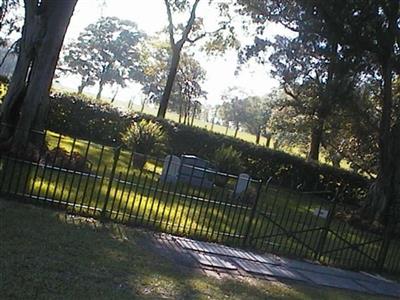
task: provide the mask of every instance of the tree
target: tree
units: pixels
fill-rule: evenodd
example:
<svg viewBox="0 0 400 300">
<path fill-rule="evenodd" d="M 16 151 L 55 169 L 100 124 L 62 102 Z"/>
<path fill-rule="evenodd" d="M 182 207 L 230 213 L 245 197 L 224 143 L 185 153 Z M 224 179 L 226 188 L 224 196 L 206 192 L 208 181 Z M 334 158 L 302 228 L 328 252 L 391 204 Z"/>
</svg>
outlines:
<svg viewBox="0 0 400 300">
<path fill-rule="evenodd" d="M 223 97 L 224 103 L 220 106 L 219 113 L 221 118 L 225 123 L 228 129 L 229 125 L 233 124 L 235 130 L 234 135 L 236 138 L 241 125 L 246 119 L 245 105 L 244 96 L 238 88 L 234 87 L 233 88 L 229 88 Z"/>
<path fill-rule="evenodd" d="M 115 17 L 100 18 L 96 23 L 88 25 L 79 36 L 77 40 L 66 47 L 66 53 L 63 59 L 63 66 L 61 71 L 72 74 L 77 74 L 81 76 L 81 83 L 78 89 L 78 93 L 81 93 L 86 86 L 98 84 L 99 88 L 96 99 L 100 99 L 104 86 L 108 84 L 125 87 L 127 80 L 142 80 L 140 60 L 140 50 L 137 45 L 143 40 L 144 36 L 137 28 L 136 24 L 130 21 L 122 20 Z"/>
<path fill-rule="evenodd" d="M 175 30 L 173 21 L 172 10 L 177 10 L 181 11 L 189 6 L 188 1 L 176 1 L 164 0 L 167 12 L 168 19 L 169 25 L 168 23 L 169 38 L 171 50 L 171 57 L 169 71 L 165 87 L 162 96 L 157 116 L 163 118 L 165 117 L 166 111 L 168 106 L 168 102 L 171 94 L 179 63 L 182 49 L 185 43 L 189 41 L 189 35 L 191 32 L 195 22 L 196 18 L 196 11 L 198 4 L 200 0 L 195 0 L 190 10 L 190 16 L 185 27 L 184 28 L 178 41 L 175 41 Z"/>
<path fill-rule="evenodd" d="M 210 53 L 223 53 L 229 47 L 233 47 L 237 46 L 237 42 L 233 26 L 229 26 L 231 19 L 229 12 L 229 2 L 225 1 L 209 1 L 209 5 L 214 4 L 219 11 L 222 18 L 219 22 L 217 30 L 210 32 L 203 31 L 203 22 L 202 18 L 197 18 L 196 13 L 200 0 L 188 1 L 190 0 L 164 0 L 168 19 L 168 30 L 170 50 L 169 70 L 167 79 L 160 102 L 159 108 L 157 116 L 161 118 L 165 117 L 181 57 L 181 53 L 184 45 L 188 43 L 193 44 L 207 36 L 211 39 L 204 45 L 204 49 Z M 173 16 L 174 12 L 178 13 L 189 12 L 189 17 L 186 24 L 180 24 L 175 27 Z M 175 36 L 179 36 L 178 40 Z"/>
<path fill-rule="evenodd" d="M 311 126 L 312 120 L 306 112 L 310 109 L 305 101 L 306 106 L 300 105 L 293 105 L 293 99 L 283 92 L 277 93 L 271 100 L 271 107 L 270 130 L 271 134 L 273 135 L 275 140 L 274 147 L 276 149 L 283 147 L 294 148 L 301 153 L 307 156 L 309 150 Z"/>
<path fill-rule="evenodd" d="M 238 0 L 244 8 L 242 12 L 250 15 L 261 27 L 261 31 L 264 27 L 263 22 L 268 20 L 279 22 L 288 28 L 300 33 L 315 32 L 322 37 L 335 40 L 344 57 L 366 59 L 369 63 L 363 72 L 369 74 L 373 72 L 375 77 L 380 77 L 382 81 L 382 89 L 379 106 L 380 113 L 379 130 L 379 169 L 377 179 L 371 187 L 369 200 L 366 210 L 372 219 L 387 222 L 391 206 L 400 199 L 400 157 L 399 152 L 400 120 L 394 113 L 396 105 L 393 100 L 393 84 L 394 74 L 400 74 L 400 57 L 399 53 L 400 45 L 400 5 L 399 1 L 387 0 L 342 0 L 338 1 L 328 0 L 309 1 L 301 0 L 284 2 L 275 0 L 258 1 L 252 0 Z M 321 26 L 312 28 L 307 25 L 310 20 L 317 20 Z"/>
<path fill-rule="evenodd" d="M 381 219 L 387 223 L 391 207 L 397 200 L 400 204 L 400 147 L 399 143 L 400 133 L 400 118 L 395 114 L 396 106 L 393 97 L 393 86 L 394 74 L 400 75 L 400 60 L 399 56 L 400 42 L 400 1 L 381 0 L 377 1 L 367 1 L 355 0 L 350 2 L 342 1 L 340 9 L 335 8 L 337 3 L 318 1 L 316 5 L 320 16 L 326 21 L 329 32 L 337 37 L 341 44 L 349 48 L 350 55 L 369 56 L 371 62 L 377 66 L 377 73 L 382 77 L 382 91 L 380 102 L 381 111 L 379 125 L 379 169 L 377 179 L 371 188 L 370 199 L 366 208 L 367 213 L 377 220 Z"/>
<path fill-rule="evenodd" d="M 285 12 L 281 22 L 291 20 L 296 26 L 297 37 L 291 38 L 276 35 L 273 42 L 256 37 L 253 45 L 245 49 L 245 59 L 255 56 L 261 57 L 263 63 L 263 53 L 271 46 L 275 52 L 268 58 L 273 66 L 272 74 L 280 79 L 282 88 L 292 99 L 291 103 L 286 103 L 297 107 L 295 108 L 303 114 L 307 115 L 310 122 L 310 145 L 307 159 L 318 161 L 327 118 L 331 115 L 335 108 L 343 99 L 347 99 L 346 95 L 352 92 L 357 78 L 356 69 L 360 67 L 359 59 L 350 58 L 343 55 L 343 51 L 335 37 L 322 35 L 318 30 L 324 25 L 320 19 L 312 17 L 312 10 L 293 5 L 294 8 L 288 7 L 289 12 Z"/>
<path fill-rule="evenodd" d="M 177 71 L 170 97 L 169 104 L 169 108 L 179 114 L 180 123 L 184 117 L 188 121 L 188 116 L 193 106 L 193 101 L 206 96 L 206 93 L 201 86 L 205 79 L 206 73 L 194 56 L 194 55 L 186 52 L 182 52 L 180 62 Z M 144 81 L 142 82 L 144 95 L 145 93 L 151 101 L 155 102 L 161 98 L 163 93 L 168 76 L 169 49 L 168 44 L 156 40 L 150 42 L 142 54 Z"/>
<path fill-rule="evenodd" d="M 261 136 L 263 135 L 268 137 L 267 125 L 271 116 L 271 106 L 270 99 L 271 95 L 262 97 L 252 96 L 245 99 L 243 104 L 244 108 L 244 115 L 243 124 L 249 133 L 256 135 L 256 144 L 259 144 Z"/>
<path fill-rule="evenodd" d="M 31 1 L 25 0 L 25 11 L 24 24 L 16 67 L 10 82 L 9 89 L 1 108 L 1 121 L 3 125 L 0 135 L 1 150 L 10 150 L 16 153 L 26 152 L 26 147 L 30 138 L 38 137 L 37 135 L 31 136 L 32 129 L 39 130 L 43 129 L 48 105 L 48 95 L 58 58 L 65 34 L 77 0 L 60 1 L 44 0 Z"/>
</svg>

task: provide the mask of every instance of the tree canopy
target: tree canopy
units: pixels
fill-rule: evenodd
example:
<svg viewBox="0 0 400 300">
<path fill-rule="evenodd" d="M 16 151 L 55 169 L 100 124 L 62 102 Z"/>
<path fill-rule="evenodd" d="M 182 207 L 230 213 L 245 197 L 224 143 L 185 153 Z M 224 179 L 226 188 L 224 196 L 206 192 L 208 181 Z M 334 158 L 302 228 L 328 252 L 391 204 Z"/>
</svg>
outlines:
<svg viewBox="0 0 400 300">
<path fill-rule="evenodd" d="M 143 78 L 139 44 L 144 39 L 145 35 L 139 31 L 135 23 L 125 20 L 121 20 L 115 17 L 100 18 L 96 23 L 88 25 L 77 39 L 66 47 L 65 53 L 61 70 L 71 74 L 78 74 L 81 78 L 81 83 L 77 91 L 81 93 L 85 87 L 98 84 L 99 88 L 97 95 L 97 99 L 101 98 L 102 91 L 105 85 L 117 85 L 122 87 L 126 87 L 126 82 L 130 80 L 135 80 L 139 81 Z"/>
<path fill-rule="evenodd" d="M 314 37 L 301 45 L 307 47 L 317 41 L 329 51 L 322 53 L 334 60 L 329 61 L 328 72 L 330 67 L 349 68 L 353 63 L 358 67 L 353 71 L 363 80 L 369 76 L 379 78 L 381 91 L 376 108 L 379 116 L 378 143 L 379 148 L 377 180 L 371 190 L 369 206 L 368 210 L 374 215 L 374 220 L 383 217 L 387 220 L 391 205 L 400 198 L 400 162 L 398 157 L 399 149 L 398 138 L 400 134 L 399 120 L 395 113 L 396 106 L 393 94 L 393 80 L 399 73 L 400 10 L 398 1 L 386 0 L 374 1 L 370 0 L 312 1 L 299 0 L 295 1 L 286 1 L 268 0 L 264 1 L 244 0 L 239 0 L 240 12 L 251 17 L 258 26 L 259 35 L 255 38 L 254 45 L 249 48 L 250 52 L 256 52 L 268 45 L 268 41 L 259 37 L 263 32 L 268 21 L 277 22 L 297 33 L 299 41 L 307 36 Z M 338 85 L 334 83 L 335 73 L 333 69 L 326 77 L 331 79 L 333 89 L 328 86 L 324 95 L 324 103 L 329 99 L 337 99 L 329 102 L 337 104 L 342 97 L 337 97 Z M 299 57 L 308 56 L 313 62 L 316 56 L 309 53 L 303 53 L 297 50 L 290 61 L 296 61 Z M 290 74 L 298 71 L 298 66 L 279 76 Z M 345 73 L 339 73 L 338 79 L 346 78 Z"/>
</svg>

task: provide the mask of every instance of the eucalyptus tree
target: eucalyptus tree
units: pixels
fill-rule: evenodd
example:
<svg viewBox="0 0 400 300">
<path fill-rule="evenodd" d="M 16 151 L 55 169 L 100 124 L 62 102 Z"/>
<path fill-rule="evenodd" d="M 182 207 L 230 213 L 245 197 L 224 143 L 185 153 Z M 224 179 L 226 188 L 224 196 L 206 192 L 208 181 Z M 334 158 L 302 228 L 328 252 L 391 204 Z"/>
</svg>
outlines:
<svg viewBox="0 0 400 300">
<path fill-rule="evenodd" d="M 10 82 L 8 92 L 1 107 L 1 116 L 0 149 L 5 150 L 10 150 L 18 154 L 23 154 L 27 152 L 27 146 L 30 139 L 35 142 L 38 136 L 30 134 L 44 128 L 45 117 L 48 109 L 48 97 L 51 84 L 58 59 L 59 53 L 63 43 L 64 37 L 76 4 L 77 0 L 54 1 L 50 0 L 24 0 L 25 13 L 21 39 L 19 43 L 19 49 L 18 58 L 14 72 Z"/>
</svg>

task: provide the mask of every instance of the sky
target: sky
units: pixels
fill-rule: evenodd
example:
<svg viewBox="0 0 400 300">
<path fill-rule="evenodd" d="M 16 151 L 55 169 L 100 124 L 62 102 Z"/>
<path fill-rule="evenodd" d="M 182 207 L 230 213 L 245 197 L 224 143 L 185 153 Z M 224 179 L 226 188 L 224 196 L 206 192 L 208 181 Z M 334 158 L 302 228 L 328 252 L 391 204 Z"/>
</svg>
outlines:
<svg viewBox="0 0 400 300">
<path fill-rule="evenodd" d="M 273 79 L 269 73 L 270 66 L 266 65 L 260 65 L 253 61 L 245 65 L 237 76 L 235 72 L 237 66 L 237 52 L 232 50 L 221 56 L 207 56 L 195 50 L 196 57 L 207 72 L 206 82 L 202 85 L 208 94 L 207 100 L 202 102 L 211 106 L 222 102 L 221 97 L 229 87 L 238 86 L 245 94 L 254 95 L 265 95 L 278 85 L 277 80 Z M 140 29 L 149 35 L 153 35 L 167 26 L 167 17 L 163 0 L 79 0 L 66 35 L 65 43 L 73 41 L 85 27 L 102 16 L 115 16 L 119 18 L 134 21 Z M 209 7 L 206 0 L 202 0 L 199 5 L 197 16 L 204 18 L 206 29 L 211 31 L 215 28 L 216 12 Z M 118 92 L 117 100 L 128 101 L 132 99 L 138 103 L 142 97 L 139 84 L 133 84 Z M 272 37 L 277 34 L 285 34 L 285 29 L 275 24 L 270 24 L 265 32 Z M 71 78 L 58 80 L 62 85 L 75 90 L 79 84 L 79 78 Z M 115 92 L 115 88 L 106 87 L 103 95 L 110 98 Z M 245 43 L 253 38 L 248 35 L 243 35 L 241 39 Z M 95 86 L 84 91 L 95 94 L 98 90 Z M 188 16 L 183 16 L 183 20 L 178 17 L 176 22 L 185 21 Z M 101 5 L 104 1 L 106 5 Z"/>
</svg>

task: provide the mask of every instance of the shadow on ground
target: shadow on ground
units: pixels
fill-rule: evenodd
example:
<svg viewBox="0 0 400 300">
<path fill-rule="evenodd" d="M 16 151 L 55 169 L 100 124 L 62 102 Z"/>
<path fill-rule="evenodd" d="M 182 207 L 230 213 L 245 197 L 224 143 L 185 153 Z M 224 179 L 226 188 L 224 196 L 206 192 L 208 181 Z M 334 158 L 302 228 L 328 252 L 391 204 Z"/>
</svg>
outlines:
<svg viewBox="0 0 400 300">
<path fill-rule="evenodd" d="M 4 200 L 0 200 L 0 294 L 2 299 L 179 299 L 364 299 L 365 295 L 335 290 L 302 286 L 294 283 L 289 284 L 251 279 L 218 279 L 204 275 L 197 269 L 193 269 L 192 260 L 181 258 L 174 248 L 164 252 L 162 247 L 155 247 L 153 235 L 144 231 L 110 223 L 102 224 L 97 221 L 73 216 L 34 206 Z M 369 297 L 371 299 L 385 299 Z"/>
</svg>

